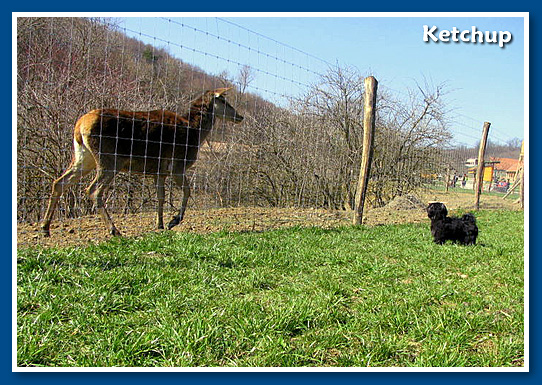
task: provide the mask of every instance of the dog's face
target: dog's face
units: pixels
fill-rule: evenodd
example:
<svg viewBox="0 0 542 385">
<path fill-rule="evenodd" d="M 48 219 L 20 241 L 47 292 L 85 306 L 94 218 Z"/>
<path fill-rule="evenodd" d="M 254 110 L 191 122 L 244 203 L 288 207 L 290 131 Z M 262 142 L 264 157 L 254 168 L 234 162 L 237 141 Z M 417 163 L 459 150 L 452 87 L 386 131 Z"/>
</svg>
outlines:
<svg viewBox="0 0 542 385">
<path fill-rule="evenodd" d="M 447 216 L 448 212 L 446 207 L 443 203 L 439 202 L 431 202 L 426 209 L 429 218 L 432 219 L 443 219 Z"/>
</svg>

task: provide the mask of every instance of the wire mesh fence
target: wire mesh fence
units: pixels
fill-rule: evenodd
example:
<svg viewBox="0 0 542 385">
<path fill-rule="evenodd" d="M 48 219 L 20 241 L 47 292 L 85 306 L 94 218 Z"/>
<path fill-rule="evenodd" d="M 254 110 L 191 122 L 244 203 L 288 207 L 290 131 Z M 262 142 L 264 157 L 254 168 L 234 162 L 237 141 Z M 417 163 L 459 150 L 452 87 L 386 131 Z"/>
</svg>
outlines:
<svg viewBox="0 0 542 385">
<path fill-rule="evenodd" d="M 285 209 L 296 208 L 302 217 L 324 216 L 328 223 L 347 217 L 352 209 L 362 150 L 363 76 L 356 68 L 332 64 L 222 18 L 157 18 L 129 19 L 21 17 L 17 19 L 17 218 L 20 237 L 35 242 L 45 215 L 53 183 L 85 149 L 74 147 L 74 126 L 80 117 L 93 110 L 111 110 L 116 127 L 114 157 L 114 181 L 103 191 L 108 212 L 120 220 L 120 232 L 139 235 L 156 227 L 154 213 L 163 201 L 166 213 L 181 211 L 183 186 L 175 186 L 175 173 L 182 174 L 191 190 L 188 211 L 199 212 L 207 227 L 220 217 L 230 217 L 229 225 L 248 215 L 251 229 L 262 229 L 281 222 L 295 223 L 296 215 L 287 215 Z M 478 148 L 454 142 L 453 123 L 447 110 L 445 86 L 425 84 L 405 93 L 382 85 L 379 89 L 373 163 L 367 196 L 369 207 L 379 207 L 423 187 L 472 189 L 472 172 Z M 95 165 L 82 173 L 74 184 L 65 186 L 53 216 L 52 235 L 64 231 L 80 237 L 93 237 L 95 227 L 107 232 L 97 216 L 102 206 L 86 194 L 104 160 L 100 139 L 89 161 Z M 228 88 L 225 99 L 245 119 L 237 125 L 213 113 L 210 133 L 190 121 L 191 105 L 208 90 Z M 159 167 L 133 166 L 135 126 L 148 134 L 139 140 L 148 147 L 141 152 L 144 162 L 162 162 Z M 119 129 L 131 132 L 130 151 L 119 154 Z M 163 135 L 169 124 L 178 139 L 148 139 L 152 127 Z M 104 115 L 100 113 L 89 140 L 103 137 Z M 273 222 L 249 208 L 277 208 Z M 164 122 L 163 114 L 145 115 L 145 111 L 170 111 L 173 121 Z M 482 121 L 467 126 L 470 132 L 481 130 Z M 173 176 L 165 179 L 165 196 L 160 197 L 162 176 Z M 184 166 L 175 171 L 175 161 L 184 161 Z M 188 143 L 191 130 L 197 133 L 193 142 Z M 515 176 L 505 172 L 501 177 L 509 180 Z M 165 151 L 168 142 L 177 150 Z M 221 209 L 209 216 L 209 208 Z M 131 112 L 121 119 L 119 111 Z M 158 146 L 154 153 L 148 148 Z"/>
</svg>

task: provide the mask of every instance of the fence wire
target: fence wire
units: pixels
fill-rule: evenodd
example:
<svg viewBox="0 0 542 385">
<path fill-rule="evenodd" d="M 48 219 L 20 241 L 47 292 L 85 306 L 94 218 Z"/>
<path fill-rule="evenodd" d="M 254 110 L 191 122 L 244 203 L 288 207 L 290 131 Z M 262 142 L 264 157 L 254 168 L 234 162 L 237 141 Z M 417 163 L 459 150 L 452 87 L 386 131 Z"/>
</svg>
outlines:
<svg viewBox="0 0 542 385">
<path fill-rule="evenodd" d="M 17 218 L 21 239 L 37 239 L 38 223 L 43 221 L 53 182 L 68 168 L 73 157 L 74 126 L 79 117 L 94 109 L 133 111 L 168 110 L 183 117 L 193 101 L 209 90 L 229 88 L 226 99 L 245 119 L 237 125 L 216 117 L 213 130 L 199 145 L 198 161 L 185 172 L 192 191 L 188 211 L 201 214 L 200 228 L 187 218 L 182 226 L 189 230 L 216 229 L 213 224 L 233 229 L 242 221 L 259 230 L 283 223 L 296 223 L 296 215 L 289 208 L 329 223 L 347 218 L 352 208 L 361 157 L 363 102 L 363 74 L 353 67 L 335 65 L 222 18 L 148 19 L 50 18 L 22 17 L 17 19 Z M 443 86 L 430 86 L 414 91 L 397 91 L 383 85 L 379 89 L 374 156 L 368 194 L 369 206 L 383 207 L 395 198 L 429 186 L 472 188 L 472 171 L 478 148 L 454 141 L 454 129 L 463 130 L 463 136 L 478 138 L 483 122 L 461 123 L 450 121 Z M 105 195 L 107 209 L 120 223 L 121 232 L 137 235 L 153 229 L 158 204 L 156 171 L 142 170 L 143 177 L 133 172 L 119 172 Z M 96 173 L 92 172 L 64 190 L 53 218 L 52 235 L 63 233 L 88 238 L 105 229 L 99 218 L 95 202 L 85 194 Z M 181 207 L 182 191 L 167 177 L 165 204 L 166 220 Z M 262 209 L 276 208 L 274 219 L 265 218 Z M 504 142 L 500 131 L 495 139 Z"/>
</svg>

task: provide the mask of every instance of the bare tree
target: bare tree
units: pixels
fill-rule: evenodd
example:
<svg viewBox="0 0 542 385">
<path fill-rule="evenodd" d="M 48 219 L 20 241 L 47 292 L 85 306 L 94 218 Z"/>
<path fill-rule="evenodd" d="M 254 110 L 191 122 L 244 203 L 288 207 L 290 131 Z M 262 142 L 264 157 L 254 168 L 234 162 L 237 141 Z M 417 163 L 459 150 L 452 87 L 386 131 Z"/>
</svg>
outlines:
<svg viewBox="0 0 542 385">
<path fill-rule="evenodd" d="M 231 76 L 225 72 L 212 76 L 170 55 L 167 50 L 149 46 L 120 32 L 113 21 L 83 18 L 17 18 L 17 25 L 17 136 L 18 220 L 37 221 L 42 217 L 51 183 L 71 162 L 71 130 L 78 117 L 93 109 L 108 108 L 137 111 L 163 108 L 180 114 L 186 110 L 188 102 L 203 90 L 234 86 L 239 90 L 231 94 L 230 100 L 244 112 L 245 120 L 241 126 L 218 125 L 203 145 L 201 155 L 190 176 L 196 203 L 228 206 L 244 204 L 259 205 L 321 207 L 336 209 L 351 209 L 361 159 L 364 76 L 354 67 L 332 66 L 300 97 L 291 99 L 288 106 L 280 107 L 248 91 L 255 80 L 254 68 L 241 66 L 237 75 Z M 381 82 L 377 104 L 377 119 L 373 163 L 368 190 L 369 204 L 384 205 L 396 195 L 405 194 L 423 183 L 428 175 L 439 173 L 450 164 L 457 164 L 458 160 L 444 161 L 443 148 L 449 138 L 444 85 L 433 86 L 426 82 L 401 95 L 391 91 Z M 119 212 L 131 213 L 155 209 L 157 202 L 153 181 L 120 174 L 115 183 L 116 194 L 109 198 L 110 208 Z M 81 191 L 72 190 L 59 201 L 60 215 L 74 217 L 94 212 L 92 201 L 82 197 Z M 180 198 L 172 191 L 167 200 L 171 204 Z M 80 183 L 86 186 L 93 174 Z"/>
<path fill-rule="evenodd" d="M 245 65 L 240 68 L 237 78 L 236 82 L 236 84 L 240 93 L 245 95 L 246 90 L 249 86 L 254 80 L 255 76 L 252 69 L 249 65 Z"/>
<path fill-rule="evenodd" d="M 424 175 L 442 172 L 446 166 L 442 165 L 442 148 L 451 137 L 447 127 L 446 112 L 444 100 L 446 89 L 444 84 L 432 87 L 427 84 L 423 86 L 417 85 L 415 89 L 410 89 L 403 100 L 399 100 L 388 94 L 384 96 L 384 100 L 378 114 L 378 123 L 375 148 L 375 166 L 372 171 L 373 189 L 376 205 L 382 205 L 396 196 L 405 194 L 420 186 L 424 180 Z"/>
</svg>

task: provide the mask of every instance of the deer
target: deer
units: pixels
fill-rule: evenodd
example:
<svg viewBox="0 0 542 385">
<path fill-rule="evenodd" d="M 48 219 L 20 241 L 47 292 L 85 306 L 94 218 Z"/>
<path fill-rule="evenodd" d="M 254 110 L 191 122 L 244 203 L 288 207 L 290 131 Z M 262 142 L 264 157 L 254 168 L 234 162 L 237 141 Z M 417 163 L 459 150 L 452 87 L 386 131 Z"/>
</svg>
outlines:
<svg viewBox="0 0 542 385">
<path fill-rule="evenodd" d="M 236 123 L 242 122 L 243 118 L 225 99 L 225 93 L 233 87 L 205 91 L 203 95 L 192 102 L 188 112 L 182 116 L 174 112 L 166 110 L 138 111 L 126 111 L 115 109 L 95 109 L 78 118 L 73 131 L 73 156 L 70 164 L 63 174 L 52 183 L 52 190 L 41 228 L 42 235 L 50 237 L 50 227 L 55 209 L 64 191 L 78 182 L 92 171 L 96 169 L 96 175 L 86 190 L 86 194 L 95 201 L 95 206 L 111 235 L 116 236 L 122 235 L 115 225 L 106 208 L 104 195 L 117 173 L 124 172 L 154 176 L 157 198 L 156 227 L 164 230 L 163 209 L 165 198 L 165 181 L 167 176 L 171 175 L 175 183 L 182 191 L 182 199 L 180 207 L 166 227 L 169 231 L 183 220 L 190 194 L 190 188 L 186 172 L 196 161 L 199 148 L 211 131 L 216 117 Z"/>
</svg>

